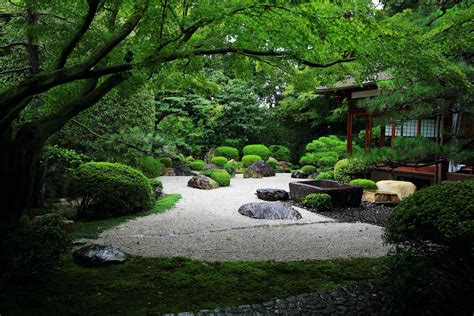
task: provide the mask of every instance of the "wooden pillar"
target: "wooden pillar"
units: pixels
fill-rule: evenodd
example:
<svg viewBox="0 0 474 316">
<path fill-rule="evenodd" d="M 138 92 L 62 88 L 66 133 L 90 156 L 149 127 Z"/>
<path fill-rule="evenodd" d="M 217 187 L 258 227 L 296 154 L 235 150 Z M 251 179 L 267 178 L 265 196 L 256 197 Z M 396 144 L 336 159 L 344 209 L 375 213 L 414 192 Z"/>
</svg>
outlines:
<svg viewBox="0 0 474 316">
<path fill-rule="evenodd" d="M 422 120 L 418 119 L 416 121 L 416 136 L 420 136 L 421 134 L 421 121 Z"/>
<path fill-rule="evenodd" d="M 353 124 L 352 120 L 354 119 L 349 107 L 347 122 L 347 152 L 348 154 L 352 154 L 352 143 L 353 137 L 352 132 Z"/>
<path fill-rule="evenodd" d="M 441 115 L 440 118 L 439 130 L 440 140 L 440 145 L 443 145 L 444 143 L 444 115 Z"/>
<path fill-rule="evenodd" d="M 371 150 L 372 136 L 372 131 L 373 125 L 372 118 L 372 114 L 369 114 L 367 120 L 365 135 L 365 151 L 368 152 Z"/>
<path fill-rule="evenodd" d="M 396 128 L 396 123 L 394 122 L 392 123 L 391 136 L 391 147 L 394 147 L 395 143 L 394 145 L 395 138 Z"/>
<path fill-rule="evenodd" d="M 379 143 L 379 147 L 383 147 L 385 144 L 385 126 L 381 126 L 380 135 Z"/>
</svg>

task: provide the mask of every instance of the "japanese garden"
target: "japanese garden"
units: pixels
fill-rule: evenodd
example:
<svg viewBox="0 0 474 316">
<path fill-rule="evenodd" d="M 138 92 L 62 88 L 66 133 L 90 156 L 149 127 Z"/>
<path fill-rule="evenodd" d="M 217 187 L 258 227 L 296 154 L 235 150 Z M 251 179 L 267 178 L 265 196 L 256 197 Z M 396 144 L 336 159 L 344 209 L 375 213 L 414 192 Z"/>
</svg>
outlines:
<svg viewBox="0 0 474 316">
<path fill-rule="evenodd" d="M 0 315 L 473 315 L 474 308 L 474 3 L 470 0 L 245 1 L 241 0 L 0 0 L 0 182 Z"/>
</svg>

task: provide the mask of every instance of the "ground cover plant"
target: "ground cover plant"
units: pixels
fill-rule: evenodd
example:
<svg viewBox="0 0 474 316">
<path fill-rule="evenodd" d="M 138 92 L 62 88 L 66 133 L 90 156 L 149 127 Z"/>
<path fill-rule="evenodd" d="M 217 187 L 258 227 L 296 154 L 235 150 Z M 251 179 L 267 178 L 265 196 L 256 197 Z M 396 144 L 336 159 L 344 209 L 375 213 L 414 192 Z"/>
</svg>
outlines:
<svg viewBox="0 0 474 316">
<path fill-rule="evenodd" d="M 338 260 L 286 262 L 209 262 L 178 258 L 152 258 L 132 257 L 125 264 L 98 269 L 82 268 L 72 263 L 70 258 L 64 259 L 68 262 L 47 281 L 30 282 L 10 287 L 7 291 L 0 292 L 0 312 L 7 314 L 32 313 L 39 311 L 46 313 L 66 313 L 72 315 L 87 314 L 99 311 L 108 314 L 140 314 L 191 311 L 197 311 L 201 309 L 263 302 L 276 297 L 286 297 L 307 292 L 322 291 L 340 286 L 346 286 L 366 282 L 374 278 L 382 260 L 369 258 Z"/>
</svg>

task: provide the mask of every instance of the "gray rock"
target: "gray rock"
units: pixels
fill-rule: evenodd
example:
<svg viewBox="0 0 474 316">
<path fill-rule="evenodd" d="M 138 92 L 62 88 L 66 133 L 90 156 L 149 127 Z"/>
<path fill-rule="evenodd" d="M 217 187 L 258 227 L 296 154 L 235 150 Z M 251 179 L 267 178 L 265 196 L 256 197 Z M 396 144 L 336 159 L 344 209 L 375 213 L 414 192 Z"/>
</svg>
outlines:
<svg viewBox="0 0 474 316">
<path fill-rule="evenodd" d="M 127 259 L 127 255 L 123 252 L 117 247 L 110 245 L 89 245 L 80 248 L 74 251 L 73 256 L 74 262 L 80 265 L 84 266 L 93 267 L 104 266 L 114 264 L 124 263 Z"/>
<path fill-rule="evenodd" d="M 287 200 L 289 199 L 289 195 L 287 191 L 278 189 L 257 189 L 257 197 L 262 200 L 271 201 L 283 200 Z"/>
<path fill-rule="evenodd" d="M 296 171 L 291 174 L 291 178 L 307 178 L 307 174 L 306 176 L 304 173 L 297 171 Z"/>
<path fill-rule="evenodd" d="M 187 162 L 176 159 L 172 161 L 173 167 L 174 172 L 175 176 L 192 176 L 197 174 L 193 172 L 192 172 Z"/>
<path fill-rule="evenodd" d="M 244 174 L 244 178 L 259 178 L 264 177 L 275 176 L 275 171 L 271 165 L 262 160 L 260 160 L 249 166 L 246 170 Z"/>
<path fill-rule="evenodd" d="M 287 219 L 296 220 L 302 218 L 300 213 L 293 208 L 285 205 L 285 204 L 277 202 L 258 202 L 254 203 L 248 203 L 241 206 L 238 211 L 242 215 L 258 219 Z"/>
<path fill-rule="evenodd" d="M 194 176 L 189 180 L 187 185 L 190 187 L 199 189 L 208 190 L 219 188 L 219 184 L 214 180 L 206 176 L 202 175 L 198 175 Z"/>
</svg>

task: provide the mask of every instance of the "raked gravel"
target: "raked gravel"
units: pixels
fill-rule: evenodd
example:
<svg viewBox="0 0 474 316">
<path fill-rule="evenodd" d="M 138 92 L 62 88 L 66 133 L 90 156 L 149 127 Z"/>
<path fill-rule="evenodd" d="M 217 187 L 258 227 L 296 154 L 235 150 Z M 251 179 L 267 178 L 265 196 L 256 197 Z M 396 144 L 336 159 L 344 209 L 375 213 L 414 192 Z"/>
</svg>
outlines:
<svg viewBox="0 0 474 316">
<path fill-rule="evenodd" d="M 289 174 L 278 174 L 274 177 L 255 179 L 244 179 L 239 175 L 232 179 L 230 186 L 208 191 L 186 187 L 190 177 L 161 177 L 166 193 L 179 193 L 182 197 L 174 207 L 162 214 L 156 214 L 138 218 L 125 223 L 102 233 L 96 243 L 117 245 L 127 253 L 143 256 L 179 256 L 212 261 L 245 260 L 294 260 L 381 256 L 387 253 L 388 248 L 382 243 L 382 227 L 361 223 L 341 223 L 329 218 L 295 207 L 303 215 L 301 220 L 265 220 L 249 218 L 238 213 L 238 209 L 242 204 L 261 201 L 254 195 L 258 188 L 271 188 L 289 190 L 288 183 L 298 179 L 291 179 Z"/>
</svg>

